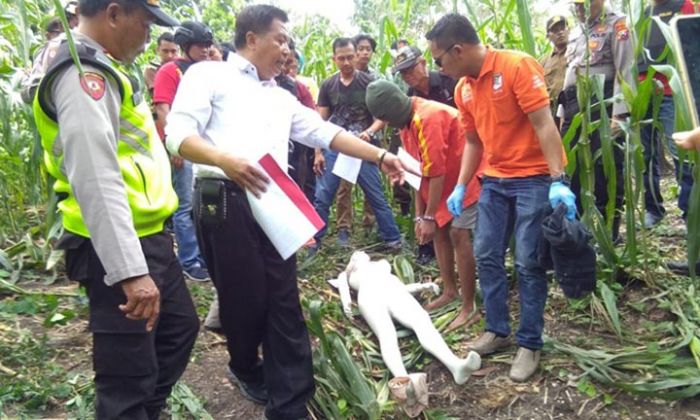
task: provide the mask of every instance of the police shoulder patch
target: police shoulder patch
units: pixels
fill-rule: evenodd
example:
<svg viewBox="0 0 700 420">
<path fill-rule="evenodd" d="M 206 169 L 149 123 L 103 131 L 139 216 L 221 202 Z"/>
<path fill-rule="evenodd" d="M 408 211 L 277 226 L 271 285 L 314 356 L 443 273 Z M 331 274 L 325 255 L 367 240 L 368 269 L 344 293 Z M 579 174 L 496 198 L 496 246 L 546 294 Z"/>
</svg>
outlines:
<svg viewBox="0 0 700 420">
<path fill-rule="evenodd" d="M 80 84 L 82 89 L 95 100 L 100 100 L 104 96 L 105 90 L 105 79 L 103 75 L 97 73 L 91 72 L 85 72 L 83 76 L 80 79 Z"/>
<path fill-rule="evenodd" d="M 614 27 L 617 40 L 622 41 L 628 40 L 629 38 L 629 30 L 626 23 L 626 21 L 624 18 L 619 20 L 615 23 L 615 27 Z"/>
</svg>

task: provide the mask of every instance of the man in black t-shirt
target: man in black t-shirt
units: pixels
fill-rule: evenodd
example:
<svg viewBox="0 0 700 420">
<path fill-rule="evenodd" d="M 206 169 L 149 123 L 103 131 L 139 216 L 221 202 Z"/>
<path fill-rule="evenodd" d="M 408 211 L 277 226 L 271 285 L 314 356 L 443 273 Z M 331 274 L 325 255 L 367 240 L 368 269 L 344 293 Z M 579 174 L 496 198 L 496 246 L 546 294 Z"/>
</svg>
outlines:
<svg viewBox="0 0 700 420">
<path fill-rule="evenodd" d="M 366 88 L 373 79 L 370 75 L 356 70 L 355 65 L 356 54 L 353 42 L 348 38 L 338 38 L 333 42 L 334 61 L 340 71 L 324 81 L 319 92 L 318 109 L 323 118 L 342 127 L 366 141 L 371 142 L 376 131 L 382 127 L 382 122 L 374 120 L 365 103 Z M 394 219 L 392 211 L 386 201 L 380 176 L 377 166 L 363 161 L 357 180 L 372 208 L 377 220 L 379 235 L 389 248 L 401 248 L 400 233 Z M 341 179 L 332 172 L 337 156 L 337 152 L 317 150 L 314 169 L 319 177 L 315 203 L 316 210 L 327 224 L 329 212 Z M 316 236 L 317 248 L 326 230 L 325 226 Z M 340 239 L 345 239 L 346 245 L 349 233 L 344 231 L 345 237 Z"/>
<path fill-rule="evenodd" d="M 392 70 L 394 74 L 399 72 L 403 80 L 409 87 L 407 94 L 409 96 L 415 96 L 439 102 L 450 106 L 456 108 L 454 97 L 454 90 L 457 82 L 449 76 L 443 73 L 436 71 L 428 71 L 425 59 L 418 48 L 413 46 L 406 46 L 398 50 Z"/>
</svg>

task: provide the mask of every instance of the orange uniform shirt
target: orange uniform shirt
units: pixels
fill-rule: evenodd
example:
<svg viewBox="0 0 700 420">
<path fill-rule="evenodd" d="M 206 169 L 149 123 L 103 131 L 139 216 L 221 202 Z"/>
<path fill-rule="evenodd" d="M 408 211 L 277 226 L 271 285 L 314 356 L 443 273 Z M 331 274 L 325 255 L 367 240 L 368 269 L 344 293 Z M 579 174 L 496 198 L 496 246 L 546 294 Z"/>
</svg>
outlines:
<svg viewBox="0 0 700 420">
<path fill-rule="evenodd" d="M 497 50 L 487 47 L 487 52 L 481 72 L 477 78 L 463 77 L 455 88 L 455 99 L 465 131 L 476 131 L 484 146 L 484 153 L 487 165 L 483 173 L 488 176 L 502 178 L 513 178 L 549 174 L 549 169 L 541 149 L 539 140 L 527 114 L 549 106 L 549 97 L 544 80 L 543 68 L 535 59 L 524 53 L 507 50 Z M 565 164 L 567 159 L 562 145 L 562 153 Z"/>
<path fill-rule="evenodd" d="M 413 157 L 421 163 L 422 180 L 419 193 L 423 201 L 427 203 L 429 195 L 429 178 L 445 176 L 444 186 L 439 206 L 435 215 L 437 224 L 440 228 L 453 219 L 446 205 L 446 200 L 453 190 L 458 180 L 461 164 L 461 160 L 465 144 L 465 135 L 459 120 L 459 114 L 456 109 L 438 102 L 415 97 L 412 105 L 414 114 L 409 126 L 400 130 L 400 135 L 404 149 Z M 468 183 L 464 203 L 465 207 L 472 205 L 478 200 L 481 188 L 476 176 Z M 482 167 L 476 172 L 479 176 Z"/>
</svg>

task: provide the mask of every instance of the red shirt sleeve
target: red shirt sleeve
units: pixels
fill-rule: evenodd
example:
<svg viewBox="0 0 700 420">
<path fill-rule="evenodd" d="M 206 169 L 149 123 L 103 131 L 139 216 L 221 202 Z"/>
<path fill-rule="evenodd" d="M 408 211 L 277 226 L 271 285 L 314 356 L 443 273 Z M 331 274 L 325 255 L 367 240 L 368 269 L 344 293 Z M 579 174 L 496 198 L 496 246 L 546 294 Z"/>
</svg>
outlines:
<svg viewBox="0 0 700 420">
<path fill-rule="evenodd" d="M 181 77 L 180 71 L 175 62 L 170 62 L 161 67 L 156 74 L 153 86 L 153 100 L 154 104 L 162 103 L 170 105 L 173 103 Z"/>
<path fill-rule="evenodd" d="M 316 110 L 316 105 L 310 92 L 308 88 L 302 83 L 298 81 L 295 81 L 297 88 L 298 96 L 298 100 L 305 106 L 311 109 Z"/>
<path fill-rule="evenodd" d="M 528 56 L 520 60 L 515 70 L 515 79 L 513 85 L 513 89 L 519 105 L 525 114 L 531 113 L 549 105 L 550 100 L 544 79 L 544 71 L 541 65 L 533 58 Z"/>
<path fill-rule="evenodd" d="M 694 14 L 696 13 L 696 9 L 694 4 L 690 0 L 686 0 L 682 6 L 681 7 L 680 13 L 683 14 Z"/>
</svg>

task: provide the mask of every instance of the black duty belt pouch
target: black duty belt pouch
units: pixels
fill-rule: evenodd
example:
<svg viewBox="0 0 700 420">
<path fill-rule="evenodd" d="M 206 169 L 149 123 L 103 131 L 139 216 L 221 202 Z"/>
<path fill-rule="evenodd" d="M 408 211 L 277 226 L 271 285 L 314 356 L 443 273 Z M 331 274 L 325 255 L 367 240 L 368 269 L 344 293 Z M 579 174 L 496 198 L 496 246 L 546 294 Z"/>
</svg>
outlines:
<svg viewBox="0 0 700 420">
<path fill-rule="evenodd" d="M 198 181 L 199 201 L 199 216 L 203 225 L 210 226 L 218 226 L 225 220 L 225 211 L 226 201 L 225 194 L 226 190 L 224 181 L 215 179 L 202 179 Z"/>
</svg>

